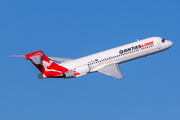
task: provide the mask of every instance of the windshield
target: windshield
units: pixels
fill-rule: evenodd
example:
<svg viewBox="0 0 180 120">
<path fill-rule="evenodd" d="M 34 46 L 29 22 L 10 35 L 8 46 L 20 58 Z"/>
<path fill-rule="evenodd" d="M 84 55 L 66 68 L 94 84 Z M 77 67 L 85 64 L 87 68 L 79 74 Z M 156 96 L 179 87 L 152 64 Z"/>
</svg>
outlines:
<svg viewBox="0 0 180 120">
<path fill-rule="evenodd" d="M 161 41 L 164 43 L 165 41 L 165 39 L 163 37 Z"/>
</svg>

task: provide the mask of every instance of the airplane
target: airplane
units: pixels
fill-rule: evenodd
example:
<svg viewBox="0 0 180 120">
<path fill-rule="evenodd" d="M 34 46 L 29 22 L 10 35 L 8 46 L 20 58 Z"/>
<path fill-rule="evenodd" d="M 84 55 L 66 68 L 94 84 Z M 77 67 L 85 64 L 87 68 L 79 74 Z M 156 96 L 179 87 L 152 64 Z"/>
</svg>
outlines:
<svg viewBox="0 0 180 120">
<path fill-rule="evenodd" d="M 63 58 L 55 57 L 48 57 L 41 51 L 39 51 L 24 55 L 12 55 L 10 56 L 17 57 L 26 57 L 26 59 L 31 61 L 39 70 L 42 73 L 38 75 L 39 80 L 40 79 L 45 78 L 74 78 L 86 75 L 86 74 L 95 72 L 99 72 L 109 76 L 115 77 L 115 78 L 119 79 L 123 78 L 123 75 L 119 67 L 119 64 L 126 62 L 143 57 L 163 51 L 169 48 L 174 44 L 170 41 L 160 37 L 151 37 L 142 40 L 138 40 L 135 42 L 121 46 L 111 49 L 94 54 L 76 59 Z M 53 61 L 57 61 L 62 63 L 57 63 Z"/>
</svg>

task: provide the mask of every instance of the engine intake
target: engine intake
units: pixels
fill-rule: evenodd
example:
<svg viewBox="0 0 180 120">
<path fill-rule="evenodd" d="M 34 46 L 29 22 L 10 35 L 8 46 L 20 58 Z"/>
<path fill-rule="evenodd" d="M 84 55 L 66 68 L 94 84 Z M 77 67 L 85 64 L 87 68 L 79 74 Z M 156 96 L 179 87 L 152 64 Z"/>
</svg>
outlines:
<svg viewBox="0 0 180 120">
<path fill-rule="evenodd" d="M 70 70 L 65 73 L 63 75 L 64 78 L 71 78 L 75 77 L 74 72 L 73 70 Z"/>
<path fill-rule="evenodd" d="M 66 78 L 70 78 L 79 77 L 84 75 L 88 73 L 89 71 L 90 70 L 88 65 L 83 65 L 81 66 L 80 66 L 74 69 L 75 70 L 73 71 L 74 70 L 70 70 L 63 74 L 63 77 Z M 79 74 L 75 76 L 75 74 L 74 71 L 75 71 L 79 73 Z"/>
</svg>

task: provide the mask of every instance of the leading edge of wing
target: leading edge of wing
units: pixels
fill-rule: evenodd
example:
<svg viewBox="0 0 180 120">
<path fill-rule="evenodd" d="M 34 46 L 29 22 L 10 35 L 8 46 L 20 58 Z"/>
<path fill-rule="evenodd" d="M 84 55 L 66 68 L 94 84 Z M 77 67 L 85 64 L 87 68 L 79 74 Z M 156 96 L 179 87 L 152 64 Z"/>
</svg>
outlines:
<svg viewBox="0 0 180 120">
<path fill-rule="evenodd" d="M 75 59 L 65 58 L 53 57 L 47 57 L 49 58 L 56 61 L 60 62 L 71 61 Z"/>
<path fill-rule="evenodd" d="M 123 76 L 118 64 L 111 64 L 109 65 L 104 67 L 98 70 L 98 72 L 102 73 L 106 75 L 114 77 L 118 79 L 124 78 L 123 77 Z"/>
</svg>

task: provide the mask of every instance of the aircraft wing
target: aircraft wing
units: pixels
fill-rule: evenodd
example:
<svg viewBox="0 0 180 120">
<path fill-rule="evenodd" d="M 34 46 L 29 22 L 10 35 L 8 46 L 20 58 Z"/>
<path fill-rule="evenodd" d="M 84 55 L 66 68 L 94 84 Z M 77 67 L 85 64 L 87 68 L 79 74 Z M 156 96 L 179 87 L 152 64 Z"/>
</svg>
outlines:
<svg viewBox="0 0 180 120">
<path fill-rule="evenodd" d="M 123 78 L 123 76 L 118 64 L 111 64 L 98 70 L 98 72 L 102 73 L 106 75 L 114 77 L 119 79 Z"/>
<path fill-rule="evenodd" d="M 70 61 L 75 59 L 65 58 L 53 57 L 47 57 L 49 58 L 56 61 L 61 62 Z"/>
</svg>

